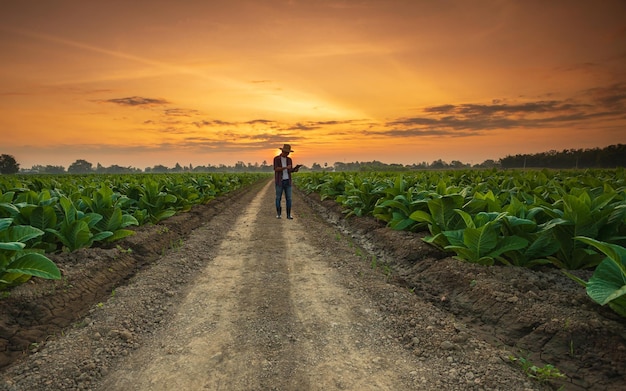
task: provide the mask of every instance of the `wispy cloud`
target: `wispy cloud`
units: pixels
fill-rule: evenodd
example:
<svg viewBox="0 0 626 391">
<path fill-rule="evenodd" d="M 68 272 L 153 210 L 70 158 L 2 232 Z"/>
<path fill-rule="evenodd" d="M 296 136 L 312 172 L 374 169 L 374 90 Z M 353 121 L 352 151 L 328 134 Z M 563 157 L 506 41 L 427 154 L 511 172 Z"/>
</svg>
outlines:
<svg viewBox="0 0 626 391">
<path fill-rule="evenodd" d="M 293 130 L 304 131 L 315 130 L 320 128 L 320 126 L 313 126 L 306 124 L 298 122 L 292 126 L 288 127 L 288 130 Z"/>
<path fill-rule="evenodd" d="M 148 98 L 136 96 L 131 97 L 119 98 L 108 99 L 103 102 L 109 103 L 113 103 L 125 106 L 139 106 L 146 105 L 150 106 L 157 105 L 165 105 L 170 103 L 166 100 L 162 99 Z"/>
<path fill-rule="evenodd" d="M 104 102 L 131 107 L 158 107 L 154 117 L 146 120 L 143 124 L 162 134 L 183 136 L 186 142 L 198 142 L 200 149 L 209 145 L 245 145 L 245 149 L 266 148 L 271 142 L 304 142 L 326 137 L 337 140 L 352 141 L 360 137 L 375 137 L 382 140 L 392 138 L 438 137 L 457 138 L 476 136 L 486 136 L 497 130 L 526 129 L 537 129 L 579 125 L 599 120 L 623 119 L 626 115 L 626 84 L 622 83 L 585 90 L 565 99 L 553 99 L 555 94 L 546 94 L 535 100 L 517 102 L 511 99 L 494 99 L 489 103 L 478 103 L 446 104 L 424 107 L 416 111 L 417 115 L 384 121 L 369 119 L 328 120 L 324 121 L 306 120 L 287 122 L 269 118 L 258 118 L 242 121 L 230 121 L 225 119 L 205 118 L 199 109 L 168 107 L 172 104 L 168 99 L 137 96 L 109 99 Z"/>
<path fill-rule="evenodd" d="M 257 119 L 253 120 L 245 122 L 247 124 L 251 125 L 258 124 L 267 125 L 275 123 L 275 121 L 263 119 Z"/>
<path fill-rule="evenodd" d="M 191 117 L 199 113 L 199 110 L 180 108 L 168 108 L 164 110 L 164 114 L 167 116 L 172 117 Z"/>
<path fill-rule="evenodd" d="M 519 103 L 502 103 L 498 100 L 493 100 L 491 104 L 470 103 L 466 104 L 449 104 L 424 107 L 417 116 L 399 118 L 385 123 L 382 129 L 373 129 L 366 134 L 394 137 L 436 136 L 463 137 L 469 135 L 483 134 L 487 131 L 498 129 L 539 128 L 547 128 L 595 120 L 624 119 L 626 104 L 626 84 L 616 84 L 607 87 L 595 88 L 581 92 L 578 99 L 550 100 L 541 100 Z"/>
<path fill-rule="evenodd" d="M 606 87 L 597 87 L 586 91 L 598 105 L 607 109 L 626 111 L 626 83 L 619 83 Z"/>
</svg>

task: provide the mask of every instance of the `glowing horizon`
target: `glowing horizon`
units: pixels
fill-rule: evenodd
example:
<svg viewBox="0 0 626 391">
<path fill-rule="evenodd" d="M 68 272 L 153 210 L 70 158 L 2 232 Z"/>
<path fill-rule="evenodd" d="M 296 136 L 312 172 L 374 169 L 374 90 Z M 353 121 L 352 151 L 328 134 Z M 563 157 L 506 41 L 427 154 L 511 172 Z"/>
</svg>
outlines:
<svg viewBox="0 0 626 391">
<path fill-rule="evenodd" d="M 295 148 L 293 159 L 302 164 L 366 161 L 406 164 L 456 160 L 473 164 L 510 155 L 568 149 L 600 148 L 626 142 L 626 26 L 622 20 L 626 5 L 619 0 L 536 3 L 513 0 L 452 1 L 447 3 L 397 0 L 330 0 L 315 2 L 284 0 L 211 2 L 165 1 L 96 4 L 71 0 L 53 0 L 34 7 L 21 1 L 8 3 L 0 16 L 0 153 L 13 155 L 23 169 L 36 165 L 68 165 L 81 158 L 96 164 L 145 168 L 161 164 L 169 167 L 270 162 L 282 144 L 289 143 Z"/>
</svg>

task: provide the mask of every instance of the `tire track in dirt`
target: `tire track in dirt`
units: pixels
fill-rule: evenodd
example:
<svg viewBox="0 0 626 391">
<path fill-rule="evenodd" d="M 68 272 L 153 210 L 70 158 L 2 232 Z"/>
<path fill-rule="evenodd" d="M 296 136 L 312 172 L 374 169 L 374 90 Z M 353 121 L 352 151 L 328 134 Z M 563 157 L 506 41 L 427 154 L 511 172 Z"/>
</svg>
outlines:
<svg viewBox="0 0 626 391">
<path fill-rule="evenodd" d="M 291 220 L 277 219 L 272 215 L 273 187 L 270 181 L 235 221 L 206 268 L 200 274 L 180 304 L 173 321 L 143 346 L 118 364 L 101 383 L 101 389 L 112 390 L 203 390 L 316 390 L 339 389 L 378 390 L 413 389 L 413 376 L 422 365 L 400 346 L 379 345 L 384 338 L 376 325 L 382 317 L 365 299 L 354 295 L 336 281 L 336 271 L 329 266 L 326 254 L 307 242 L 308 228 L 306 217 Z M 202 246 L 203 238 L 211 233 L 200 227 L 187 239 L 181 251 L 184 255 L 186 246 Z M 429 372 L 419 370 L 422 383 Z"/>
</svg>

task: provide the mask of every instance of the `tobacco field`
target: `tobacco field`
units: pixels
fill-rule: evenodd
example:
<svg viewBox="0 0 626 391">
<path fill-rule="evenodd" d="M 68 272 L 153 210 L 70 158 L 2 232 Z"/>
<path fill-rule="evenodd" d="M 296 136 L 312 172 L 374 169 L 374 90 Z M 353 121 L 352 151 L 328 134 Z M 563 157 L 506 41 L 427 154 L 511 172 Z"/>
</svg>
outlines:
<svg viewBox="0 0 626 391">
<path fill-rule="evenodd" d="M 483 265 L 499 264 L 531 268 L 541 266 L 551 266 L 559 269 L 582 285 L 593 300 L 601 305 L 607 305 L 620 315 L 626 317 L 626 183 L 623 169 L 616 170 L 574 171 L 480 171 L 476 170 L 429 172 L 405 175 L 378 173 L 317 173 L 298 176 L 298 186 L 306 191 L 319 193 L 322 200 L 328 198 L 340 203 L 346 215 L 371 216 L 386 223 L 391 229 L 429 233 L 423 240 L 442 250 L 454 253 L 462 261 Z M 595 270 L 592 276 L 587 282 L 567 272 L 581 269 Z"/>
<path fill-rule="evenodd" d="M 471 349 L 461 348 L 469 333 L 512 352 L 496 358 L 523 372 L 541 388 L 571 390 L 618 390 L 626 379 L 626 187 L 624 169 L 575 171 L 531 170 L 487 170 L 421 171 L 397 173 L 371 172 L 302 172 L 294 175 L 297 222 L 302 201 L 355 241 L 354 255 L 364 261 L 360 267 L 341 252 L 327 257 L 330 265 L 340 264 L 358 278 L 363 267 L 381 275 L 385 282 L 401 290 L 380 307 L 386 313 L 389 333 L 417 358 L 443 354 L 441 368 L 451 357 L 448 348 L 470 363 Z M 0 367 L 8 366 L 31 353 L 37 357 L 51 333 L 59 333 L 99 307 L 126 279 L 161 255 L 180 247 L 188 235 L 218 213 L 218 209 L 272 179 L 269 174 L 191 174 L 77 175 L 0 176 L 0 292 L 7 317 L 0 326 L 3 354 Z M 421 306 L 400 300 L 406 292 L 459 320 L 450 327 L 451 337 L 424 337 L 437 328 L 436 316 L 420 317 Z M 462 379 L 472 389 L 499 384 L 485 368 L 483 378 Z M 267 214 L 258 225 L 275 224 L 273 202 L 265 200 L 260 215 Z M 437 368 L 446 379 L 439 389 L 455 389 L 457 368 L 448 369 L 455 375 L 448 379 L 446 369 Z M 337 247 L 321 230 L 307 233 L 327 247 Z M 55 318 L 40 313 L 53 306 L 73 311 Z M 63 380 L 68 384 L 79 384 L 85 373 L 73 364 L 67 364 L 79 372 Z M 27 372 L 14 368 L 11 377 L 28 379 Z M 177 284 L 165 280 L 158 289 L 174 290 Z M 198 245 L 208 247 L 219 239 L 217 234 Z M 91 369 L 90 381 L 97 382 L 103 374 Z M 484 369 L 467 365 L 471 376 Z M 41 323 L 53 318 L 52 328 Z M 230 221 L 217 231 L 231 229 Z M 143 314 L 143 319 L 151 319 L 154 314 Z M 122 347 L 130 344 L 124 336 Z"/>
</svg>

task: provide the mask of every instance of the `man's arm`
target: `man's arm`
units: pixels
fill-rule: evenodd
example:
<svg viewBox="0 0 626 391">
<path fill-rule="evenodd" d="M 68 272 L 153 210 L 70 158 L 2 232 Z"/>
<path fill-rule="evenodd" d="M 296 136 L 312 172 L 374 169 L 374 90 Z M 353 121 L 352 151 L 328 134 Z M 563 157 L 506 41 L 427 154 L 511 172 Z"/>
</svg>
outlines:
<svg viewBox="0 0 626 391">
<path fill-rule="evenodd" d="M 280 163 L 280 159 L 279 157 L 275 157 L 273 163 L 274 167 L 274 171 L 277 172 L 281 172 L 284 170 L 284 166 L 283 168 Z"/>
</svg>

